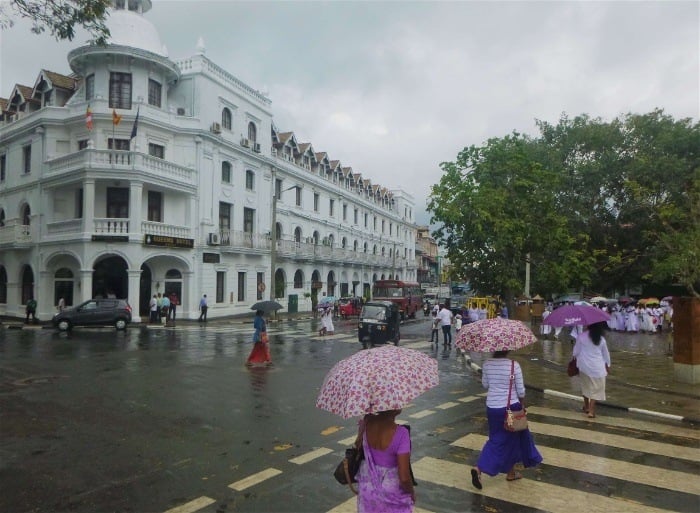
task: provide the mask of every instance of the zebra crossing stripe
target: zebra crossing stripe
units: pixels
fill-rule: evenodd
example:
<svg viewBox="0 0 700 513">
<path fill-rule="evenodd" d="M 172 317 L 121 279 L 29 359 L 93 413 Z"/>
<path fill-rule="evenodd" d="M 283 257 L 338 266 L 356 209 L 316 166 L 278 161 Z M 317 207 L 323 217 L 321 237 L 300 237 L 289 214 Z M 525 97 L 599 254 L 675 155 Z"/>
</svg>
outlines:
<svg viewBox="0 0 700 513">
<path fill-rule="evenodd" d="M 242 479 L 227 486 L 237 491 L 241 491 L 260 483 L 283 472 L 279 470 L 274 468 L 269 468 L 262 471 Z"/>
<path fill-rule="evenodd" d="M 436 406 L 437 409 L 445 410 L 456 406 L 459 406 L 459 403 L 453 402 L 450 401 L 450 402 L 443 403 L 439 405 Z"/>
<path fill-rule="evenodd" d="M 588 422 L 592 421 L 599 424 L 653 432 L 668 435 L 687 438 L 700 439 L 700 431 L 692 430 L 684 427 L 662 424 L 623 417 L 613 417 L 601 416 L 594 419 L 586 419 Z M 543 415 L 543 416 L 580 421 L 584 419 L 580 412 L 568 411 L 542 407 L 531 406 L 527 408 L 528 414 Z"/>
<path fill-rule="evenodd" d="M 333 452 L 333 450 L 325 447 L 321 447 L 305 454 L 291 459 L 290 458 L 289 462 L 299 465 L 304 464 L 325 455 Z"/>
<path fill-rule="evenodd" d="M 648 440 L 634 439 L 627 436 L 617 435 L 585 429 L 534 422 L 528 422 L 529 427 L 532 432 L 557 437 L 571 439 L 581 442 L 605 445 L 646 453 L 659 455 L 696 462 L 700 462 L 700 449 L 680 446 Z"/>
<path fill-rule="evenodd" d="M 353 497 L 340 504 L 334 508 L 328 511 L 327 513 L 357 513 L 357 498 Z M 413 507 L 413 513 L 435 513 L 435 512 L 418 507 Z"/>
<path fill-rule="evenodd" d="M 431 410 L 423 410 L 409 415 L 410 418 L 419 419 L 426 417 L 435 413 L 437 413 L 435 411 Z"/>
<path fill-rule="evenodd" d="M 468 396 L 457 399 L 457 400 L 463 403 L 473 402 L 474 401 L 480 399 L 480 397 L 478 396 Z M 530 411 L 529 407 L 528 409 L 528 413 Z"/>
<path fill-rule="evenodd" d="M 217 501 L 213 499 L 205 496 L 203 496 L 184 504 L 168 510 L 164 513 L 192 513 L 201 509 Z"/>
<path fill-rule="evenodd" d="M 483 490 L 478 490 L 473 487 L 469 477 L 471 466 L 430 457 L 425 457 L 412 464 L 416 480 L 450 487 L 523 506 L 553 513 L 570 513 L 574 511 L 584 511 L 588 513 L 608 513 L 612 512 L 639 513 L 669 513 L 664 510 L 625 500 L 581 491 L 525 478 L 508 483 L 503 475 L 492 478 L 482 473 Z"/>
<path fill-rule="evenodd" d="M 692 494 L 700 495 L 700 480 L 693 478 L 691 474 L 601 457 L 586 454 L 579 457 L 570 451 L 553 448 L 537 443 L 537 447 L 543 457 L 545 464 L 557 467 L 595 474 L 645 485 Z M 488 438 L 482 435 L 469 434 L 455 441 L 450 445 L 480 451 Z"/>
</svg>

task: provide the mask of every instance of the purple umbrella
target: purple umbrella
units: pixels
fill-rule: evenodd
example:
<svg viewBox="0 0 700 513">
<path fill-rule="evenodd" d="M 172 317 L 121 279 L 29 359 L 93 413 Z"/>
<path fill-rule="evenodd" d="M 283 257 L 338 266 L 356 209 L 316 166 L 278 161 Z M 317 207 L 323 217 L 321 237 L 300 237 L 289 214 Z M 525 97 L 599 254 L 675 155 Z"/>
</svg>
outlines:
<svg viewBox="0 0 700 513">
<path fill-rule="evenodd" d="M 585 326 L 599 322 L 604 322 L 610 319 L 609 314 L 603 310 L 592 306 L 580 305 L 565 305 L 556 309 L 543 320 L 542 324 L 558 327 L 581 325 Z"/>
</svg>

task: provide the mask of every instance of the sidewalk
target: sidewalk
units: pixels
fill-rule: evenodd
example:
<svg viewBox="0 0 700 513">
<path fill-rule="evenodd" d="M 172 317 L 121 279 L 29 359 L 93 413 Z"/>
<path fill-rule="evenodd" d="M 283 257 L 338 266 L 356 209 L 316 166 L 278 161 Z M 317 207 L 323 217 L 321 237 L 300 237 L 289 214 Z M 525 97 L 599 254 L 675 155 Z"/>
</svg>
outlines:
<svg viewBox="0 0 700 513">
<path fill-rule="evenodd" d="M 611 370 L 606 383 L 607 400 L 598 403 L 609 407 L 700 424 L 700 384 L 694 385 L 675 381 L 672 354 L 672 337 L 671 333 L 651 334 L 633 334 L 608 331 L 605 335 L 612 361 Z M 542 339 L 535 344 L 512 354 L 522 367 L 527 388 L 542 392 L 546 395 L 582 400 L 577 376 L 569 379 L 566 372 L 568 362 L 571 358 L 573 343 L 570 337 L 562 333 L 560 340 Z M 477 353 L 466 354 L 474 370 L 479 370 L 484 357 Z"/>
</svg>

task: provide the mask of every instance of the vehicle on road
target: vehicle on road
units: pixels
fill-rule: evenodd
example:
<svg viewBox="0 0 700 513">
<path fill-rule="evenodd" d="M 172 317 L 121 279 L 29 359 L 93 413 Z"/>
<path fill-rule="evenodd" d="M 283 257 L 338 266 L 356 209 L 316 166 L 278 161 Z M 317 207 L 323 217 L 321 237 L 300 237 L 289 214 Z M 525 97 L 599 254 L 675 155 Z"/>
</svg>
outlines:
<svg viewBox="0 0 700 513">
<path fill-rule="evenodd" d="M 132 318 L 132 309 L 126 300 L 122 299 L 107 298 L 105 299 L 92 299 L 84 302 L 74 307 L 66 309 L 58 313 L 53 317 L 52 322 L 53 326 L 61 331 L 68 331 L 75 326 L 113 326 L 118 330 L 125 330 Z"/>
<path fill-rule="evenodd" d="M 372 291 L 372 297 L 373 301 L 389 301 L 398 305 L 401 319 L 411 318 L 415 318 L 416 312 L 422 309 L 423 305 L 423 292 L 418 283 L 408 282 L 397 280 L 377 280 L 374 284 Z"/>
<path fill-rule="evenodd" d="M 352 317 L 359 316 L 362 308 L 362 302 L 360 297 L 344 297 L 339 300 L 339 313 L 342 318 L 346 319 Z"/>
<path fill-rule="evenodd" d="M 398 304 L 388 301 L 371 301 L 366 303 L 362 308 L 358 323 L 358 340 L 365 348 L 380 344 L 392 343 L 398 346 L 400 339 L 400 314 Z"/>
</svg>

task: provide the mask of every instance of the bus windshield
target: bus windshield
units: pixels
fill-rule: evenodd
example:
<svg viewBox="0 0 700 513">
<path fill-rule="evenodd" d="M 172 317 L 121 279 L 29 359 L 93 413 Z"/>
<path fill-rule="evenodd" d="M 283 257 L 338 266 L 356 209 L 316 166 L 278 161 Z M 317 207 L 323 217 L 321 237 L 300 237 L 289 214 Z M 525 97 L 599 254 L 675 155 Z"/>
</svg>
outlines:
<svg viewBox="0 0 700 513">
<path fill-rule="evenodd" d="M 375 287 L 373 294 L 374 297 L 403 297 L 403 289 L 398 287 Z"/>
</svg>

